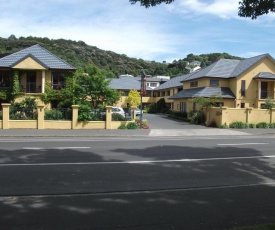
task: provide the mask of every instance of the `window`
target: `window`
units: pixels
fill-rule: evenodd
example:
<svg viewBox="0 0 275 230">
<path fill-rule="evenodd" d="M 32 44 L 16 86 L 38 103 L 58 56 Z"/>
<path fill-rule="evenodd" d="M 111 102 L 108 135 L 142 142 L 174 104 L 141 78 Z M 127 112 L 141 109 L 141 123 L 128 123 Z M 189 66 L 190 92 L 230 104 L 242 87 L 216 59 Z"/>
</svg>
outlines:
<svg viewBox="0 0 275 230">
<path fill-rule="evenodd" d="M 52 75 L 52 88 L 56 90 L 59 90 L 63 88 L 63 84 L 64 84 L 65 77 L 64 73 L 60 72 L 53 72 Z"/>
<path fill-rule="evenodd" d="M 0 88 L 9 88 L 11 85 L 11 78 L 10 71 L 0 71 Z"/>
<path fill-rule="evenodd" d="M 241 103 L 241 108 L 245 108 L 245 103 Z"/>
<path fill-rule="evenodd" d="M 180 102 L 180 112 L 186 112 L 186 103 L 184 102 Z"/>
<path fill-rule="evenodd" d="M 224 102 L 216 102 L 215 104 L 214 102 L 214 107 L 223 107 L 224 106 Z"/>
<path fill-rule="evenodd" d="M 261 93 L 260 98 L 262 99 L 266 99 L 268 96 L 268 82 L 261 82 Z"/>
<path fill-rule="evenodd" d="M 157 83 L 150 83 L 150 87 L 157 87 Z"/>
<path fill-rule="evenodd" d="M 245 91 L 246 86 L 245 82 L 246 84 L 245 80 L 242 80 L 241 83 L 241 96 L 245 96 Z"/>
<path fill-rule="evenodd" d="M 121 91 L 121 96 L 128 96 L 129 92 L 127 91 Z"/>
<path fill-rule="evenodd" d="M 194 81 L 190 82 L 190 88 L 193 87 L 198 87 L 198 81 Z"/>
<path fill-rule="evenodd" d="M 219 86 L 219 80 L 213 79 L 211 79 L 210 82 L 210 86 Z"/>
</svg>

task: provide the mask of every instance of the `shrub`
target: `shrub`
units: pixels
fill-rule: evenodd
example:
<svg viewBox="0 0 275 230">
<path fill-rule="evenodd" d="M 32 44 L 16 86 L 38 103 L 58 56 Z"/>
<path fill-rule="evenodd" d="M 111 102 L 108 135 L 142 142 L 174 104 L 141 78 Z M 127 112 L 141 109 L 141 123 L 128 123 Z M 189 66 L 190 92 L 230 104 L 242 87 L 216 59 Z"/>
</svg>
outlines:
<svg viewBox="0 0 275 230">
<path fill-rule="evenodd" d="M 45 120 L 59 120 L 63 119 L 63 115 L 61 111 L 54 109 L 50 110 L 45 110 L 45 116 L 44 114 Z"/>
<path fill-rule="evenodd" d="M 249 123 L 249 125 L 248 123 L 249 128 L 256 128 L 256 124 Z"/>
<path fill-rule="evenodd" d="M 91 118 L 90 112 L 90 108 L 89 105 L 85 104 L 81 104 L 79 107 L 78 116 L 78 121 L 89 121 Z"/>
<path fill-rule="evenodd" d="M 275 123 L 271 123 L 270 125 L 269 123 L 269 128 L 275 128 Z"/>
<path fill-rule="evenodd" d="M 138 126 L 140 129 L 149 129 L 148 122 L 146 119 L 143 119 L 141 123 L 139 118 L 138 117 L 135 121 L 135 122 Z"/>
<path fill-rule="evenodd" d="M 112 121 L 126 121 L 127 119 L 123 116 L 120 114 L 116 113 L 112 113 Z"/>
<path fill-rule="evenodd" d="M 153 105 L 150 105 L 149 109 L 148 107 L 148 113 L 153 113 L 151 114 L 157 113 L 157 109 L 155 105 L 151 104 Z"/>
<path fill-rule="evenodd" d="M 178 117 L 185 118 L 189 117 L 188 116 L 187 112 L 185 111 L 183 112 L 174 112 L 173 114 Z"/>
<path fill-rule="evenodd" d="M 204 124 L 206 119 L 204 112 L 200 111 L 196 111 L 189 114 L 191 115 L 190 123 L 195 124 Z"/>
<path fill-rule="evenodd" d="M 127 129 L 127 126 L 123 124 L 124 125 L 121 125 L 117 128 L 120 129 Z"/>
<path fill-rule="evenodd" d="M 26 98 L 20 102 L 14 102 L 10 107 L 10 119 L 13 120 L 28 120 L 37 119 L 37 112 L 36 110 L 37 106 L 35 100 L 35 98 Z"/>
<path fill-rule="evenodd" d="M 162 98 L 158 100 L 156 104 L 157 113 L 158 112 L 165 113 L 169 110 L 166 105 L 165 99 L 163 98 Z"/>
<path fill-rule="evenodd" d="M 226 124 L 224 124 L 219 127 L 222 129 L 228 129 L 230 127 Z"/>
<path fill-rule="evenodd" d="M 269 124 L 266 122 L 261 122 L 257 124 L 256 123 L 256 128 L 269 128 Z"/>
<path fill-rule="evenodd" d="M 247 128 L 250 126 L 246 123 L 239 121 L 235 122 L 234 122 L 229 125 L 230 128 L 242 129 Z"/>
<path fill-rule="evenodd" d="M 139 128 L 137 123 L 133 122 L 129 122 L 131 123 L 128 123 L 126 127 L 128 128 L 126 129 L 138 129 Z"/>
</svg>

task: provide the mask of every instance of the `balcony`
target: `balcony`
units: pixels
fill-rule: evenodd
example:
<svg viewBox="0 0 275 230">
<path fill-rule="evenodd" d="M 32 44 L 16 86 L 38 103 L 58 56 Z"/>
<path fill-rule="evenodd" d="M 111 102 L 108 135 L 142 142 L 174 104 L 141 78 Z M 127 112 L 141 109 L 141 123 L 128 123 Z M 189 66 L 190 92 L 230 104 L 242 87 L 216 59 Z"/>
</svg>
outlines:
<svg viewBox="0 0 275 230">
<path fill-rule="evenodd" d="M 275 98 L 274 95 L 274 90 L 260 90 L 259 97 L 259 99 L 265 99 L 270 98 L 274 99 Z"/>
<path fill-rule="evenodd" d="M 27 93 L 41 93 L 41 86 L 36 86 L 36 83 L 28 83 L 25 85 L 21 85 L 21 91 Z"/>
</svg>

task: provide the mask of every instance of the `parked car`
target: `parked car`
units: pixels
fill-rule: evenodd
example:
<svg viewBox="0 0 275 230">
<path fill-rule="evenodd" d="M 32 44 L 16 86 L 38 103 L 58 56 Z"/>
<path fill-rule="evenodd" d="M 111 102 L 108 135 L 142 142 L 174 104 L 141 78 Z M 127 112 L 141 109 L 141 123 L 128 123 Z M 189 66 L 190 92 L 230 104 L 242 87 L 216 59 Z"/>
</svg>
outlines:
<svg viewBox="0 0 275 230">
<path fill-rule="evenodd" d="M 112 107 L 112 113 L 117 113 L 125 117 L 125 110 L 124 112 L 123 108 L 119 107 Z"/>
<path fill-rule="evenodd" d="M 141 110 L 138 108 L 136 108 L 136 116 L 140 116 L 141 114 Z"/>
</svg>

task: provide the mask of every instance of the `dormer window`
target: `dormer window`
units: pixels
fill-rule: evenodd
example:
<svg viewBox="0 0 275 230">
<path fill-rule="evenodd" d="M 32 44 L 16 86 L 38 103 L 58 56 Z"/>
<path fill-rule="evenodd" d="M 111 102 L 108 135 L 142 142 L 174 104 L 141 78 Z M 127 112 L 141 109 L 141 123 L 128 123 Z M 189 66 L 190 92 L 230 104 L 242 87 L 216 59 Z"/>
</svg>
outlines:
<svg viewBox="0 0 275 230">
<path fill-rule="evenodd" d="M 190 84 L 190 88 L 197 87 L 198 87 L 198 81 L 191 81 Z"/>
<path fill-rule="evenodd" d="M 219 86 L 219 80 L 213 79 L 211 79 L 210 82 L 210 86 Z"/>
</svg>

